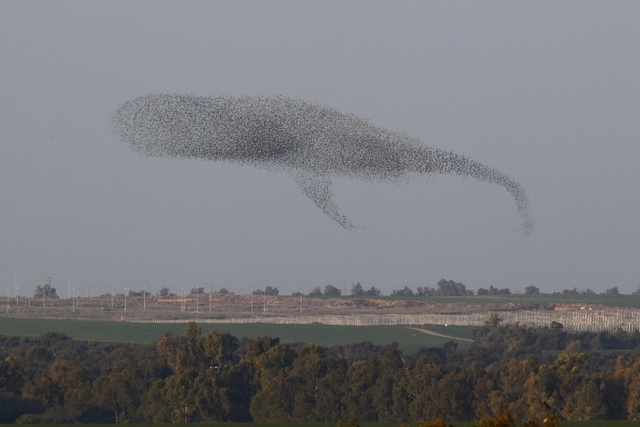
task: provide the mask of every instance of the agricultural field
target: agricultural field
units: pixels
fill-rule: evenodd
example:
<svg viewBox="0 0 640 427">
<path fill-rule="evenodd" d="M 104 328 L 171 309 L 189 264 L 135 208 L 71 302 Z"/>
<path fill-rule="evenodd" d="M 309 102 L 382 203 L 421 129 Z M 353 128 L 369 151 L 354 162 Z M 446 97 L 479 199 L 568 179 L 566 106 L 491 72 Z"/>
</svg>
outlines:
<svg viewBox="0 0 640 427">
<path fill-rule="evenodd" d="M 411 354 L 423 347 L 440 347 L 446 342 L 455 341 L 461 349 L 469 347 L 473 328 L 467 327 L 424 326 L 414 329 L 404 326 L 336 326 L 316 324 L 306 325 L 248 324 L 220 324 L 204 323 L 200 325 L 205 334 L 211 330 L 229 333 L 238 337 L 255 338 L 261 336 L 279 337 L 282 343 L 312 342 L 324 346 L 329 346 L 369 341 L 378 345 L 385 345 L 397 342 L 403 352 Z M 164 333 L 182 334 L 187 326 L 183 323 L 160 324 L 54 319 L 31 319 L 1 318 L 0 323 L 0 335 L 41 335 L 48 332 L 62 333 L 72 338 L 82 340 L 134 343 L 149 343 L 157 341 Z"/>
<path fill-rule="evenodd" d="M 130 343 L 152 343 L 166 333 L 181 334 L 188 319 L 197 319 L 205 334 L 211 330 L 229 333 L 240 338 L 255 338 L 261 336 L 277 337 L 284 343 L 313 342 L 323 346 L 328 346 L 368 341 L 378 345 L 386 345 L 396 341 L 404 354 L 411 354 L 423 347 L 440 347 L 448 341 L 455 341 L 460 350 L 469 347 L 474 326 L 452 326 L 453 321 L 441 322 L 450 326 L 428 326 L 411 328 L 407 326 L 331 326 L 320 320 L 305 324 L 249 323 L 254 319 L 259 322 L 268 322 L 269 318 L 295 321 L 299 317 L 343 316 L 364 315 L 368 316 L 389 315 L 394 316 L 432 314 L 436 316 L 494 312 L 515 313 L 522 309 L 534 316 L 551 316 L 546 321 L 556 320 L 566 325 L 563 315 L 571 313 L 588 314 L 614 306 L 631 308 L 640 304 L 640 297 L 633 295 L 574 294 L 502 295 L 446 297 L 388 297 L 380 296 L 372 298 L 350 296 L 333 298 L 324 296 L 316 297 L 260 296 L 213 293 L 209 294 L 161 297 L 157 295 L 144 298 L 140 296 L 109 295 L 87 298 L 38 300 L 22 298 L 7 300 L 6 311 L 0 318 L 0 334 L 19 335 L 39 335 L 49 332 L 59 332 L 76 339 Z M 415 323 L 439 323 L 432 319 L 420 318 Z M 248 323 L 226 323 L 231 317 Z M 608 309 L 608 313 L 617 313 L 617 309 Z M 615 319 L 611 331 L 620 322 Z M 458 325 L 481 324 L 457 322 Z M 528 319 L 515 319 L 524 322 Z"/>
</svg>

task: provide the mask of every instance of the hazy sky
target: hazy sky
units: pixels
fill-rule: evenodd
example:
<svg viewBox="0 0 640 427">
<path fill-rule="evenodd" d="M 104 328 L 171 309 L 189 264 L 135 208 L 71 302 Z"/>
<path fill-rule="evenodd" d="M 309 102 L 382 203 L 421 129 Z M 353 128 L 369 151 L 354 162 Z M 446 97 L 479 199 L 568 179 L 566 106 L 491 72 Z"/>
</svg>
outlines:
<svg viewBox="0 0 640 427">
<path fill-rule="evenodd" d="M 14 295 L 14 277 L 22 295 L 49 276 L 64 298 L 69 278 L 93 295 L 128 288 L 152 290 L 213 285 L 242 293 L 266 285 L 277 286 L 283 293 L 357 282 L 389 292 L 400 287 L 434 286 L 442 277 L 464 283 L 471 289 L 493 286 L 521 291 L 530 284 L 548 292 L 574 287 L 602 291 L 616 285 L 624 293 L 635 291 L 640 283 L 640 25 L 640 1 L 563 1 L 495 2 L 265 1 L 169 2 L 151 1 L 0 1 L 0 295 Z M 365 229 L 348 232 L 325 215 L 301 192 L 290 175 L 223 163 L 140 156 L 118 140 L 108 127 L 110 114 L 129 98 L 152 93 L 207 95 L 281 95 L 315 102 L 369 119 L 377 125 L 417 137 L 425 143 L 471 157 L 514 177 L 528 190 L 536 229 L 528 239 L 519 238 L 520 219 L 510 194 L 501 187 L 458 177 L 434 176 L 398 184 L 381 184 L 345 179 L 334 182 L 335 201 L 341 211 Z"/>
</svg>

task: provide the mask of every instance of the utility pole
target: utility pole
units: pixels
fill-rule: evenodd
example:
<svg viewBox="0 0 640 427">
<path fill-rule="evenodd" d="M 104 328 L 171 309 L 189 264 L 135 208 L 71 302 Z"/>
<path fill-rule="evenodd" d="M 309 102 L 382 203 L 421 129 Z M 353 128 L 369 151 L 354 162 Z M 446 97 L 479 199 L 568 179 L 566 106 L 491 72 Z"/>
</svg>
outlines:
<svg viewBox="0 0 640 427">
<path fill-rule="evenodd" d="M 266 286 L 264 287 L 263 298 L 263 313 L 266 313 Z"/>
<path fill-rule="evenodd" d="M 127 309 L 127 293 L 130 288 L 124 288 L 124 311 L 128 310 Z"/>
<path fill-rule="evenodd" d="M 212 300 L 213 286 L 211 283 L 210 287 L 209 300 L 209 312 L 212 312 Z"/>
<path fill-rule="evenodd" d="M 143 288 L 143 310 L 146 310 L 146 285 L 144 285 Z"/>
</svg>

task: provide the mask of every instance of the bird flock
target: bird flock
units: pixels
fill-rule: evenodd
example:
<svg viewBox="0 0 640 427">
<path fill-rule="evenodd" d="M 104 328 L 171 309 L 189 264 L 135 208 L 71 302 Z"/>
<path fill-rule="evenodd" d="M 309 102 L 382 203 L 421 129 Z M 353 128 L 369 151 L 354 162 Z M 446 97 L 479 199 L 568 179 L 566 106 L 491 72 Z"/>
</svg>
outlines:
<svg viewBox="0 0 640 427">
<path fill-rule="evenodd" d="M 463 156 L 441 149 L 423 145 L 419 140 L 402 133 L 381 128 L 358 116 L 343 113 L 333 108 L 286 97 L 228 96 L 210 97 L 174 94 L 156 94 L 138 97 L 124 103 L 111 117 L 111 128 L 120 139 L 135 151 L 148 156 L 164 156 L 229 162 L 291 173 L 303 192 L 327 215 L 345 228 L 356 227 L 345 215 L 341 214 L 332 199 L 331 177 L 356 178 L 374 182 L 407 180 L 418 175 L 431 174 L 457 175 L 501 186 L 512 195 L 522 220 L 519 232 L 523 237 L 529 236 L 535 227 L 529 212 L 527 192 L 518 182 L 493 168 Z"/>
</svg>

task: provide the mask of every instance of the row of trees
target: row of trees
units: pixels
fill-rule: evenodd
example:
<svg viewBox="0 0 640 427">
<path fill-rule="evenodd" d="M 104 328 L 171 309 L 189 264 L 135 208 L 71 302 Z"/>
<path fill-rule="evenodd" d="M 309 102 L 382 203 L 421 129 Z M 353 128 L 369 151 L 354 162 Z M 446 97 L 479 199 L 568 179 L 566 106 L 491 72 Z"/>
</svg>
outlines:
<svg viewBox="0 0 640 427">
<path fill-rule="evenodd" d="M 437 284 L 437 288 L 425 287 L 417 287 L 416 292 L 407 286 L 402 289 L 397 289 L 392 292 L 391 296 L 415 296 L 422 297 L 445 296 L 464 296 L 473 295 L 473 291 L 467 290 L 465 285 L 451 280 L 441 279 Z"/>
<path fill-rule="evenodd" d="M 314 287 L 309 294 L 311 296 L 322 296 L 320 295 L 329 296 L 340 296 L 342 295 L 342 291 L 338 288 L 334 286 L 329 284 L 324 288 L 324 292 L 320 287 Z"/>
<path fill-rule="evenodd" d="M 590 289 L 583 290 L 579 290 L 575 287 L 571 289 L 564 289 L 561 293 L 565 295 L 597 295 L 597 293 Z M 599 295 L 620 295 L 619 287 L 613 287 L 609 288 L 604 291 Z M 631 294 L 633 295 L 640 295 L 640 284 L 638 289 Z M 555 292 L 555 294 L 560 294 L 560 292 Z"/>
<path fill-rule="evenodd" d="M 415 292 L 410 287 L 406 286 L 400 289 L 396 289 L 392 291 L 391 296 L 408 297 L 418 296 L 422 297 L 427 296 L 458 296 L 473 295 L 473 291 L 467 290 L 464 284 L 448 280 L 442 279 L 437 283 L 438 289 L 427 287 L 418 287 Z M 373 297 L 382 295 L 381 290 L 373 286 L 366 290 L 359 282 L 352 284 L 350 293 L 353 296 Z M 313 288 L 309 295 L 312 296 L 341 296 L 343 292 L 338 288 L 332 285 L 327 285 L 323 291 L 318 287 Z"/>
<path fill-rule="evenodd" d="M 509 295 L 513 292 L 508 288 L 497 288 L 491 285 L 488 289 L 480 288 L 475 292 L 467 288 L 464 284 L 452 280 L 442 279 L 437 284 L 437 288 L 427 287 L 418 287 L 414 290 L 408 286 L 393 290 L 390 296 L 403 297 L 425 297 L 448 296 L 474 296 Z M 359 282 L 351 285 L 350 292 L 351 296 L 373 297 L 382 295 L 380 289 L 372 286 L 366 290 Z M 52 287 L 50 283 L 36 286 L 34 298 L 58 299 L 56 288 Z M 343 296 L 343 291 L 339 288 L 330 284 L 323 289 L 315 287 L 309 292 L 309 296 Z M 554 292 L 554 294 L 573 295 L 599 295 L 594 291 L 590 289 L 579 290 L 575 287 L 571 289 L 565 289 L 560 292 Z M 267 286 L 262 289 L 253 290 L 253 295 L 280 295 L 279 289 L 274 286 Z M 156 295 L 163 297 L 173 297 L 178 296 L 166 287 L 162 287 Z M 539 287 L 532 286 L 527 286 L 524 291 L 524 295 L 540 295 Z M 151 295 L 151 293 L 144 290 L 136 291 L 131 288 L 128 292 L 129 297 Z M 618 287 L 610 287 L 600 295 L 621 295 Z M 189 294 L 207 294 L 205 287 L 196 287 L 190 289 Z M 215 293 L 230 294 L 229 289 L 221 288 Z M 640 296 L 640 286 L 632 295 Z M 291 296 L 299 296 L 301 292 L 295 292 Z M 209 287 L 210 292 L 213 287 Z"/>
<path fill-rule="evenodd" d="M 491 286 L 487 289 L 482 288 L 478 288 L 477 295 L 481 296 L 486 295 L 510 295 L 511 293 L 510 289 L 508 288 L 503 288 L 501 289 L 493 287 L 495 286 Z M 526 288 L 530 290 L 530 287 Z M 526 294 L 526 289 L 525 292 Z"/>
<path fill-rule="evenodd" d="M 471 296 L 512 295 L 511 288 L 497 288 L 492 285 L 487 288 L 480 288 L 476 291 L 468 289 L 464 284 L 452 280 L 442 279 L 437 284 L 437 288 L 427 287 L 418 287 L 414 290 L 408 286 L 396 289 L 391 292 L 390 296 L 409 297 L 464 296 Z M 560 292 L 554 292 L 554 294 L 573 295 L 621 295 L 618 287 L 609 288 L 599 294 L 590 289 L 580 290 L 574 287 L 570 289 L 564 289 Z M 351 285 L 350 295 L 354 296 L 373 297 L 382 295 L 382 291 L 374 286 L 366 289 L 358 282 Z M 339 288 L 330 284 L 323 289 L 315 287 L 309 292 L 309 296 L 341 296 L 344 292 Z M 537 286 L 527 286 L 524 290 L 524 295 L 537 295 L 542 294 Z M 266 295 L 280 295 L 278 287 L 265 286 Z M 157 294 L 161 296 L 176 296 L 167 288 L 162 288 Z M 204 287 L 191 288 L 190 294 L 206 294 Z M 253 295 L 263 295 L 265 290 L 260 289 L 253 291 Z M 142 291 L 138 292 L 130 291 L 130 296 L 142 296 Z M 216 292 L 225 294 L 230 293 L 225 287 Z M 39 286 L 35 296 L 43 297 Z M 631 295 L 640 295 L 640 288 Z M 291 296 L 299 296 L 301 292 L 295 292 Z M 52 291 L 55 296 L 55 288 Z"/>
<path fill-rule="evenodd" d="M 74 341 L 62 335 L 50 334 L 37 338 L 0 337 L 0 422 L 46 423 L 98 423 L 131 422 L 146 423 L 231 421 L 236 422 L 337 422 L 341 421 L 416 422 L 439 418 L 465 421 L 500 415 L 506 407 L 518 419 L 537 419 L 551 412 L 562 420 L 640 419 L 640 354 L 595 353 L 598 348 L 636 348 L 640 343 L 640 333 L 567 333 L 559 323 L 547 328 L 526 328 L 518 324 L 502 325 L 499 318 L 494 317 L 475 332 L 473 347 L 460 352 L 452 342 L 440 348 L 426 348 L 413 355 L 403 355 L 395 345 L 380 347 L 367 342 L 329 348 L 313 345 L 285 345 L 270 337 L 240 340 L 228 334 L 213 331 L 205 335 L 197 325 L 190 323 L 183 335 L 166 335 L 152 346 Z"/>
<path fill-rule="evenodd" d="M 423 287 L 418 287 L 415 292 L 407 286 L 402 289 L 397 289 L 392 291 L 391 296 L 418 296 L 422 297 L 435 296 L 458 296 L 473 295 L 474 292 L 466 289 L 465 285 L 449 280 L 442 279 L 437 283 L 437 288 Z M 366 289 L 358 282 L 351 285 L 350 292 L 351 296 L 373 297 L 382 295 L 380 289 L 373 286 Z M 343 290 L 330 284 L 321 289 L 318 285 L 309 292 L 309 296 L 343 296 Z M 258 289 L 251 292 L 255 295 L 280 295 L 279 288 L 272 286 L 267 286 L 262 289 Z M 171 292 L 169 288 L 163 287 L 157 294 L 162 297 L 178 296 Z M 204 287 L 197 287 L 190 290 L 190 294 L 202 294 L 206 293 Z M 143 296 L 143 291 L 139 291 L 129 290 L 129 296 Z M 226 288 L 221 288 L 217 293 L 227 294 L 230 292 Z M 300 296 L 301 292 L 295 292 L 291 296 Z"/>
<path fill-rule="evenodd" d="M 254 296 L 255 295 L 260 295 L 275 296 L 279 295 L 279 291 L 277 287 L 267 286 L 265 286 L 263 290 L 261 289 L 260 289 L 253 291 Z"/>
<path fill-rule="evenodd" d="M 174 293 L 172 293 L 170 289 L 165 286 L 158 291 L 157 295 L 161 297 L 173 297 L 178 296 Z M 190 290 L 189 294 L 196 295 L 205 294 L 205 287 L 195 287 Z M 215 292 L 222 294 L 228 294 L 230 293 L 225 287 L 220 289 Z M 130 291 L 128 296 L 142 296 L 142 290 L 138 295 L 131 293 L 134 291 Z M 149 295 L 149 293 L 146 294 Z"/>
</svg>

